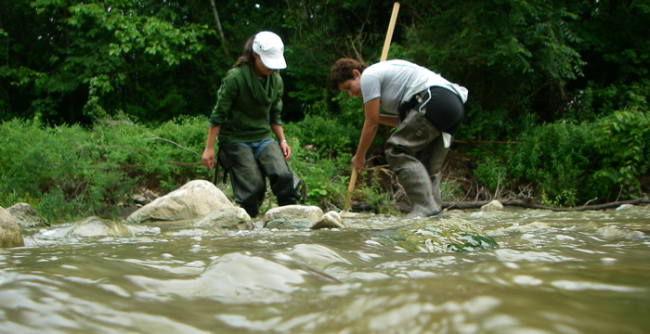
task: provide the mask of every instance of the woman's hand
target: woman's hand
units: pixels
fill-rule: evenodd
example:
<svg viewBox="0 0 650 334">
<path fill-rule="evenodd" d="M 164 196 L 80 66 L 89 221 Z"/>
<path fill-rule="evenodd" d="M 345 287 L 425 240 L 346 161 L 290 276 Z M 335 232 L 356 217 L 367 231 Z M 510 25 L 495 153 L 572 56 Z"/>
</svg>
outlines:
<svg viewBox="0 0 650 334">
<path fill-rule="evenodd" d="M 366 159 L 365 156 L 361 156 L 355 155 L 352 160 L 352 164 L 354 169 L 356 169 L 358 173 L 362 170 L 361 169 L 365 166 Z"/>
<path fill-rule="evenodd" d="M 214 145 L 215 140 L 220 130 L 220 126 L 211 126 L 208 132 L 208 136 L 205 149 L 202 155 L 202 162 L 205 167 L 209 169 L 213 168 L 215 160 Z"/>
<path fill-rule="evenodd" d="M 376 98 L 364 103 L 364 109 L 365 119 L 364 124 L 356 153 L 352 160 L 353 166 L 359 173 L 364 166 L 366 161 L 365 156 L 376 134 L 378 127 L 380 115 L 379 111 L 380 107 L 380 98 Z"/>
<path fill-rule="evenodd" d="M 272 123 L 271 128 L 280 144 L 280 147 L 285 158 L 286 163 L 289 159 L 291 155 L 291 150 L 287 143 L 283 130 L 281 125 L 277 124 L 273 124 Z"/>
<path fill-rule="evenodd" d="M 207 168 L 211 170 L 214 165 L 214 148 L 210 147 L 207 148 L 206 147 L 202 155 L 202 161 L 203 165 Z"/>
<path fill-rule="evenodd" d="M 286 163 L 289 159 L 291 155 L 291 150 L 286 141 L 281 141 L 280 144 L 281 149 L 285 158 L 284 160 Z"/>
</svg>

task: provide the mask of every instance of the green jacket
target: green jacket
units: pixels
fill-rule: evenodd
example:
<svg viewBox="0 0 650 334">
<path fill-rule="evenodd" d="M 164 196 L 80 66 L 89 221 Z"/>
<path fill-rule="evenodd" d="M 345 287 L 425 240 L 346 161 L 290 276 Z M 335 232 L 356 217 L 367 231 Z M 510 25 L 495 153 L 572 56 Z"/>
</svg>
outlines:
<svg viewBox="0 0 650 334">
<path fill-rule="evenodd" d="M 283 82 L 279 73 L 275 72 L 261 79 L 256 77 L 251 66 L 241 66 L 230 70 L 226 75 L 218 92 L 217 101 L 209 120 L 211 126 L 221 126 L 217 140 L 223 144 L 238 142 L 254 142 L 272 137 L 271 125 L 282 125 L 280 114 L 282 108 Z"/>
</svg>

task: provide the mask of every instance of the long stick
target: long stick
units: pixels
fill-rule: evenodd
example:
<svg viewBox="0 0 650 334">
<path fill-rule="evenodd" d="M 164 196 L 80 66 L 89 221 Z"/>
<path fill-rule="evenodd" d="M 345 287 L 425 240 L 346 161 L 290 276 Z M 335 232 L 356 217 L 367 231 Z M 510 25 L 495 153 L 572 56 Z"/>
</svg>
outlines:
<svg viewBox="0 0 650 334">
<path fill-rule="evenodd" d="M 385 61 L 387 57 L 396 21 L 399 10 L 400 4 L 395 1 L 389 25 L 382 52 L 380 59 L 380 62 Z M 345 201 L 343 209 L 344 212 L 349 210 L 350 207 L 352 194 L 354 190 L 357 176 L 357 172 L 355 168 L 353 168 L 349 183 Z"/>
<path fill-rule="evenodd" d="M 384 44 L 383 50 L 380 58 L 380 62 L 385 61 L 387 57 L 395 25 L 400 5 L 398 2 L 395 2 L 394 5 L 387 33 Z"/>
</svg>

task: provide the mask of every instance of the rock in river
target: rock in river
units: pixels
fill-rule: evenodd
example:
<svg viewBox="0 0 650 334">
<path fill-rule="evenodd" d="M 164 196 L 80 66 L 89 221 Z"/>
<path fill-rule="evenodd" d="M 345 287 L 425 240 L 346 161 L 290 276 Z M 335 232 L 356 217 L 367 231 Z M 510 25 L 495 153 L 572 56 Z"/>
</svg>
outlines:
<svg viewBox="0 0 650 334">
<path fill-rule="evenodd" d="M 75 226 L 66 234 L 66 237 L 128 237 L 132 235 L 132 232 L 121 223 L 103 219 L 95 216 L 91 216 L 81 221 L 77 222 Z"/>
<path fill-rule="evenodd" d="M 252 230 L 253 226 L 251 218 L 245 210 L 241 208 L 231 207 L 233 208 L 220 208 L 209 213 L 193 224 L 195 227 L 204 228 L 209 228 L 215 230 Z"/>
<path fill-rule="evenodd" d="M 265 227 L 270 229 L 274 228 L 281 229 L 308 229 L 315 225 L 324 216 L 322 209 L 316 206 L 286 205 L 288 206 L 276 207 L 266 212 L 264 216 Z"/>
<path fill-rule="evenodd" d="M 40 226 L 51 226 L 47 219 L 39 215 L 33 207 L 26 203 L 17 203 L 12 206 L 7 209 L 7 210 L 16 220 L 20 226 L 26 228 Z"/>
<path fill-rule="evenodd" d="M 195 180 L 189 182 L 180 188 L 164 196 L 158 198 L 130 215 L 125 221 L 129 223 L 140 223 L 150 221 L 170 221 L 189 220 L 199 218 L 217 209 L 223 208 L 234 207 L 224 194 L 213 183 L 203 180 Z"/>
<path fill-rule="evenodd" d="M 14 217 L 6 210 L 0 206 L 0 248 L 5 248 L 20 247 L 24 246 L 24 241 L 22 237 L 18 223 Z"/>
<path fill-rule="evenodd" d="M 427 219 L 417 220 L 411 224 L 394 230 L 386 230 L 381 232 L 375 237 L 379 243 L 395 246 L 410 252 L 428 252 L 432 253 L 461 252 L 488 249 L 499 248 L 498 243 L 473 224 L 460 218 L 450 217 L 449 218 Z"/>
</svg>

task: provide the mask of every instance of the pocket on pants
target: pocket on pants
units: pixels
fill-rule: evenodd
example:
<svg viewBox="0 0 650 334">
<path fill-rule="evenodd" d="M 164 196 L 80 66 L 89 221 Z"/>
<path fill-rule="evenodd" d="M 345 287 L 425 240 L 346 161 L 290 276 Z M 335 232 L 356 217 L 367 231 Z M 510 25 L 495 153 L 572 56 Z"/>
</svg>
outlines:
<svg viewBox="0 0 650 334">
<path fill-rule="evenodd" d="M 438 132 L 418 111 L 411 111 L 395 132 L 391 136 L 388 141 L 390 144 L 412 148 L 414 151 L 418 151 L 420 146 L 425 146 L 438 136 Z"/>
</svg>

